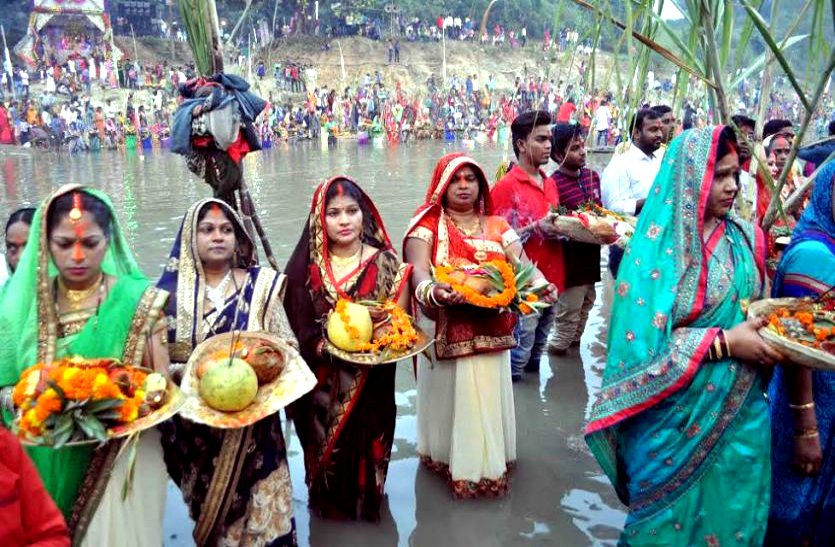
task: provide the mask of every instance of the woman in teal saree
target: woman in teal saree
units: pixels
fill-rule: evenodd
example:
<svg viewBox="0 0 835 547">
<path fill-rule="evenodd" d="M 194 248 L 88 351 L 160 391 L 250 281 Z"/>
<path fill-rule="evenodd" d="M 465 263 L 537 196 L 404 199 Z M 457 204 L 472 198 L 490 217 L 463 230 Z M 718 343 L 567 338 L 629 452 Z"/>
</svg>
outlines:
<svg viewBox="0 0 835 547">
<path fill-rule="evenodd" d="M 110 200 L 102 192 L 76 185 L 63 187 L 47 198 L 35 214 L 28 242 L 0 306 L 0 387 L 14 386 L 23 370 L 38 362 L 48 363 L 64 357 L 112 358 L 165 370 L 169 360 L 163 342 L 165 321 L 159 321 L 168 294 L 151 286 L 139 269 L 122 234 Z M 101 447 L 80 446 L 63 448 L 33 447 L 27 449 L 47 489 L 70 524 L 74 545 L 159 545 L 167 482 L 158 432 L 151 430 L 143 433 L 137 449 L 135 474 L 139 479 L 124 498 L 121 491 L 128 471 L 127 457 L 116 458 L 122 443 L 114 440 Z"/>
<path fill-rule="evenodd" d="M 615 283 L 615 296 L 609 332 L 609 354 L 601 388 L 586 431 L 586 440 L 629 512 L 620 542 L 627 545 L 760 545 L 765 532 L 769 506 L 770 470 L 769 454 L 770 438 L 764 379 L 755 363 L 773 363 L 779 356 L 756 334 L 761 322 L 745 321 L 747 302 L 760 296 L 763 287 L 764 245 L 762 233 L 730 212 L 738 189 L 739 165 L 732 131 L 720 126 L 684 132 L 671 144 L 649 196 Z"/>
</svg>

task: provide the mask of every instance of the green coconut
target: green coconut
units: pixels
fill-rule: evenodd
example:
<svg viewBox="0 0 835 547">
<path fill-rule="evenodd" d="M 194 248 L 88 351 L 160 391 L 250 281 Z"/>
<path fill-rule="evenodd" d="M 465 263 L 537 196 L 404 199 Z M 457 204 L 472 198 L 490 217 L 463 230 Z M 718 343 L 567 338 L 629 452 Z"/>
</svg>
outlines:
<svg viewBox="0 0 835 547">
<path fill-rule="evenodd" d="M 241 359 L 232 359 L 230 361 L 218 366 L 213 367 L 204 374 L 199 382 L 199 394 L 210 407 L 216 410 L 227 412 L 233 412 L 245 409 L 253 402 L 257 394 L 258 386 L 257 375 L 249 364 Z"/>
</svg>

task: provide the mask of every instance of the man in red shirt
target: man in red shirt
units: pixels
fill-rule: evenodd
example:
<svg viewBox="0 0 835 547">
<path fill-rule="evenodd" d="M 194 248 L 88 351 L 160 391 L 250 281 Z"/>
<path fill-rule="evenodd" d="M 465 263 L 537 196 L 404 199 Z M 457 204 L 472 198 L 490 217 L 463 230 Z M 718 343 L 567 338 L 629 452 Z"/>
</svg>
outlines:
<svg viewBox="0 0 835 547">
<path fill-rule="evenodd" d="M 577 109 L 572 98 L 568 98 L 566 102 L 561 105 L 558 111 L 556 122 L 570 122 Z"/>
<path fill-rule="evenodd" d="M 70 547 L 69 531 L 61 513 L 45 489 L 33 464 L 22 448 L 19 441 L 0 424 L 0 544 L 4 547 L 32 546 L 45 547 Z"/>
<path fill-rule="evenodd" d="M 557 239 L 558 235 L 550 218 L 550 208 L 559 206 L 559 197 L 555 183 L 541 169 L 548 163 L 551 149 L 550 131 L 551 117 L 546 111 L 530 111 L 519 115 L 511 124 L 511 137 L 514 151 L 518 162 L 492 189 L 491 196 L 496 214 L 504 217 L 517 232 L 522 241 L 526 255 L 536 264 L 547 280 L 562 291 L 564 285 L 562 250 L 561 244 Z M 555 307 L 545 309 L 540 315 L 533 314 L 520 316 L 516 329 L 517 347 L 511 351 L 512 378 L 515 382 L 521 380 L 523 371 L 538 372 L 540 360 L 553 323 Z"/>
</svg>

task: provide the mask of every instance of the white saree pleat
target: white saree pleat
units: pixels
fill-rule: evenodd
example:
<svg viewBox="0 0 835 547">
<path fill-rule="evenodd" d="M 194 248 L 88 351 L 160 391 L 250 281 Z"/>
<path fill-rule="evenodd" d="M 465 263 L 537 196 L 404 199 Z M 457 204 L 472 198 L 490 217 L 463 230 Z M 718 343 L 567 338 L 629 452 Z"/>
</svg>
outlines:
<svg viewBox="0 0 835 547">
<path fill-rule="evenodd" d="M 448 464 L 453 482 L 462 480 L 477 482 L 483 479 L 500 479 L 507 470 L 507 463 L 516 460 L 516 431 L 509 351 L 493 353 L 437 362 L 432 365 L 422 358 L 418 374 L 418 452 L 434 462 Z"/>
<path fill-rule="evenodd" d="M 126 499 L 122 500 L 122 489 L 128 473 L 128 459 L 125 452 L 116 460 L 110 479 L 82 543 L 83 547 L 99 547 L 109 545 L 124 547 L 154 547 L 161 546 L 163 542 L 163 534 L 162 525 L 166 500 L 167 478 L 159 432 L 154 428 L 142 433 L 137 450 L 132 487 Z"/>
</svg>

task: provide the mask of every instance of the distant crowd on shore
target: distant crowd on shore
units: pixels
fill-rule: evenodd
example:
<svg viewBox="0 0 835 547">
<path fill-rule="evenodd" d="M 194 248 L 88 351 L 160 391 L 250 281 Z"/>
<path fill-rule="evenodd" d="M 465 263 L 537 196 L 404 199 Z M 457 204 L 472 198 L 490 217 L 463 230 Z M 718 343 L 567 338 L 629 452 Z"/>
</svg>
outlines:
<svg viewBox="0 0 835 547">
<path fill-rule="evenodd" d="M 625 122 L 623 111 L 632 108 L 608 90 L 583 88 L 586 65 L 582 58 L 576 71 L 559 71 L 556 78 L 526 64 L 510 83 L 500 86 L 494 74 L 451 74 L 446 80 L 432 73 L 423 86 L 409 88 L 385 78 L 380 69 L 358 76 L 354 84 L 341 89 L 326 85 L 315 86 L 317 69 L 292 60 L 276 62 L 251 59 L 242 54 L 237 59 L 239 71 L 252 69 L 252 83 L 265 90 L 268 107 L 255 123 L 265 146 L 309 139 L 335 140 L 341 137 L 357 138 L 362 142 L 378 139 L 392 143 L 424 138 L 480 142 L 504 142 L 509 135 L 509 125 L 518 113 L 533 109 L 546 110 L 555 120 L 579 124 L 589 136 L 589 145 L 604 150 L 620 143 Z M 179 103 L 178 86 L 197 76 L 192 65 L 176 66 L 164 62 L 142 63 L 126 59 L 117 67 L 94 56 L 69 58 L 63 65 L 41 66 L 34 70 L 19 67 L 0 76 L 0 143 L 76 152 L 123 147 L 167 147 L 173 114 Z M 768 117 L 784 113 L 797 124 L 802 109 L 794 95 L 782 93 L 779 83 L 769 97 Z M 473 20 L 440 16 L 429 27 L 447 30 L 449 39 L 473 40 L 475 28 Z M 685 101 L 677 114 L 685 127 L 702 125 L 710 117 L 698 98 Z M 751 112 L 760 101 L 759 88 L 743 81 L 735 90 L 736 110 Z M 650 72 L 646 89 L 656 103 L 670 100 L 675 84 L 674 78 L 657 80 Z M 546 28 L 543 47 L 564 50 L 579 40 L 577 32 L 566 27 L 552 38 Z M 388 39 L 387 62 L 400 62 L 400 38 Z M 524 47 L 528 36 L 525 29 L 505 33 L 508 40 Z M 827 117 L 819 115 L 811 134 L 825 135 Z M 425 23 L 417 19 L 406 22 L 402 34 L 408 39 L 408 28 L 420 30 Z M 494 39 L 506 32 L 496 25 L 493 30 Z M 831 97 L 825 96 L 822 109 L 831 108 Z"/>
</svg>

